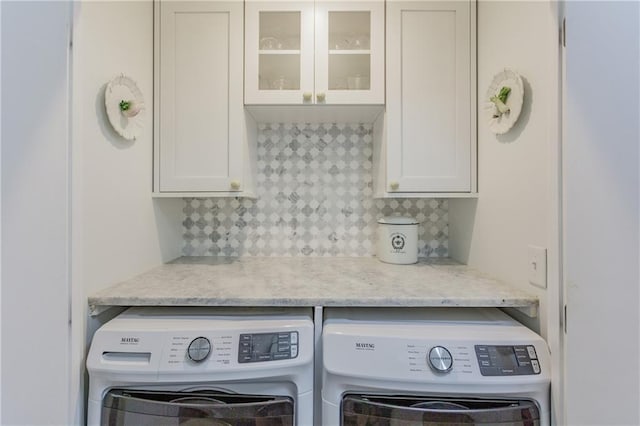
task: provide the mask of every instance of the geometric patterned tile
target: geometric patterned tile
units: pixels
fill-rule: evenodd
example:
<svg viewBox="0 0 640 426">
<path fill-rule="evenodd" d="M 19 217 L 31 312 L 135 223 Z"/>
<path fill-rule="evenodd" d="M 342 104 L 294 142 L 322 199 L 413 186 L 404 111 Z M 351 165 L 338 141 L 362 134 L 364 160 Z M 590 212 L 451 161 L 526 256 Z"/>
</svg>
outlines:
<svg viewBox="0 0 640 426">
<path fill-rule="evenodd" d="M 384 215 L 400 214 L 416 218 L 420 223 L 418 230 L 419 257 L 446 257 L 448 253 L 448 201 L 439 199 L 372 199 L 372 125 L 363 124 L 260 124 L 258 134 L 256 200 L 229 198 L 184 198 L 183 218 L 183 256 L 371 256 L 375 254 L 377 220 Z"/>
</svg>

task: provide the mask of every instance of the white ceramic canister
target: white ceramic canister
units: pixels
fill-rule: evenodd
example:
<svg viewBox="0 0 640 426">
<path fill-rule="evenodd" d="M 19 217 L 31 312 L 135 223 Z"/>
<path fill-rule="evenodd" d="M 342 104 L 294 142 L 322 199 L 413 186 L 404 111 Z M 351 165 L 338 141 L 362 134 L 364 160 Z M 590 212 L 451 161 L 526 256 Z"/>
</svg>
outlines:
<svg viewBox="0 0 640 426">
<path fill-rule="evenodd" d="M 378 231 L 377 254 L 380 261 L 395 264 L 412 264 L 417 262 L 418 256 L 418 222 L 413 218 L 397 216 L 390 216 L 378 219 Z"/>
</svg>

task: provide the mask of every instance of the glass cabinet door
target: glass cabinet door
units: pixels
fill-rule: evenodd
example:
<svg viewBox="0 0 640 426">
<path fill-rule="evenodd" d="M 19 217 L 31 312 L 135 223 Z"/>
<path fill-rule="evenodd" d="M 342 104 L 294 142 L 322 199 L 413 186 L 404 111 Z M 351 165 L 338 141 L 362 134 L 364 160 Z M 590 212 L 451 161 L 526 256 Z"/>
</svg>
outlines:
<svg viewBox="0 0 640 426">
<path fill-rule="evenodd" d="M 315 42 L 316 58 L 316 102 L 322 103 L 335 104 L 384 104 L 384 1 L 366 2 L 325 1 L 316 3 L 316 38 Z"/>
<path fill-rule="evenodd" d="M 311 103 L 314 89 L 313 74 L 313 19 L 314 5 L 313 1 L 291 2 L 276 2 L 248 1 L 245 5 L 245 104 L 292 104 Z"/>
</svg>

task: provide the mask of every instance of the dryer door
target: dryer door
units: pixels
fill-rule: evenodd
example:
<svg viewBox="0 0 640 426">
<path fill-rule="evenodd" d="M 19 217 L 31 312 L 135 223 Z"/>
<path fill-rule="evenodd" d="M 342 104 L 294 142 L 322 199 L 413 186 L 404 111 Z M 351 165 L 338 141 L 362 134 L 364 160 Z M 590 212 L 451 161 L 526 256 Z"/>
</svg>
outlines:
<svg viewBox="0 0 640 426">
<path fill-rule="evenodd" d="M 240 424 L 250 426 L 292 426 L 294 422 L 294 402 L 290 397 L 241 395 L 202 391 L 198 392 L 170 392 L 110 390 L 103 400 L 101 419 L 101 426 L 227 426 Z"/>
<path fill-rule="evenodd" d="M 342 425 L 346 426 L 372 424 L 384 426 L 451 425 L 465 425 L 536 426 L 540 425 L 540 419 L 538 407 L 533 401 L 441 398 L 368 395 L 352 395 L 346 394 L 342 402 Z"/>
</svg>

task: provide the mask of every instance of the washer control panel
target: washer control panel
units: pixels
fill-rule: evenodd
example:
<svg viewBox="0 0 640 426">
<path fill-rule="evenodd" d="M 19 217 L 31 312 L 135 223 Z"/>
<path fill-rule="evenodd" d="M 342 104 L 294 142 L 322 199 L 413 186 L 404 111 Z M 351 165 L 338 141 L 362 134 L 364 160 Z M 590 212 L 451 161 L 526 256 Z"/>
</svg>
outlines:
<svg viewBox="0 0 640 426">
<path fill-rule="evenodd" d="M 482 376 L 504 376 L 527 375 L 541 374 L 541 366 L 534 346 L 530 345 L 504 346 L 506 345 L 495 346 L 493 345 L 475 345 L 475 351 Z"/>
<path fill-rule="evenodd" d="M 162 359 L 161 363 L 170 370 L 180 370 L 186 368 L 191 368 L 198 365 L 214 365 L 217 367 L 223 367 L 231 364 L 233 357 L 232 353 L 235 346 L 234 342 L 236 336 L 226 333 L 222 334 L 206 333 L 203 335 L 188 332 L 177 334 L 170 333 L 168 344 L 164 350 L 157 350 L 162 353 Z"/>
<path fill-rule="evenodd" d="M 255 334 L 240 334 L 238 354 L 238 363 L 248 363 L 292 359 L 298 357 L 298 342 L 299 334 L 296 330 L 292 332 L 257 333 Z"/>
</svg>

